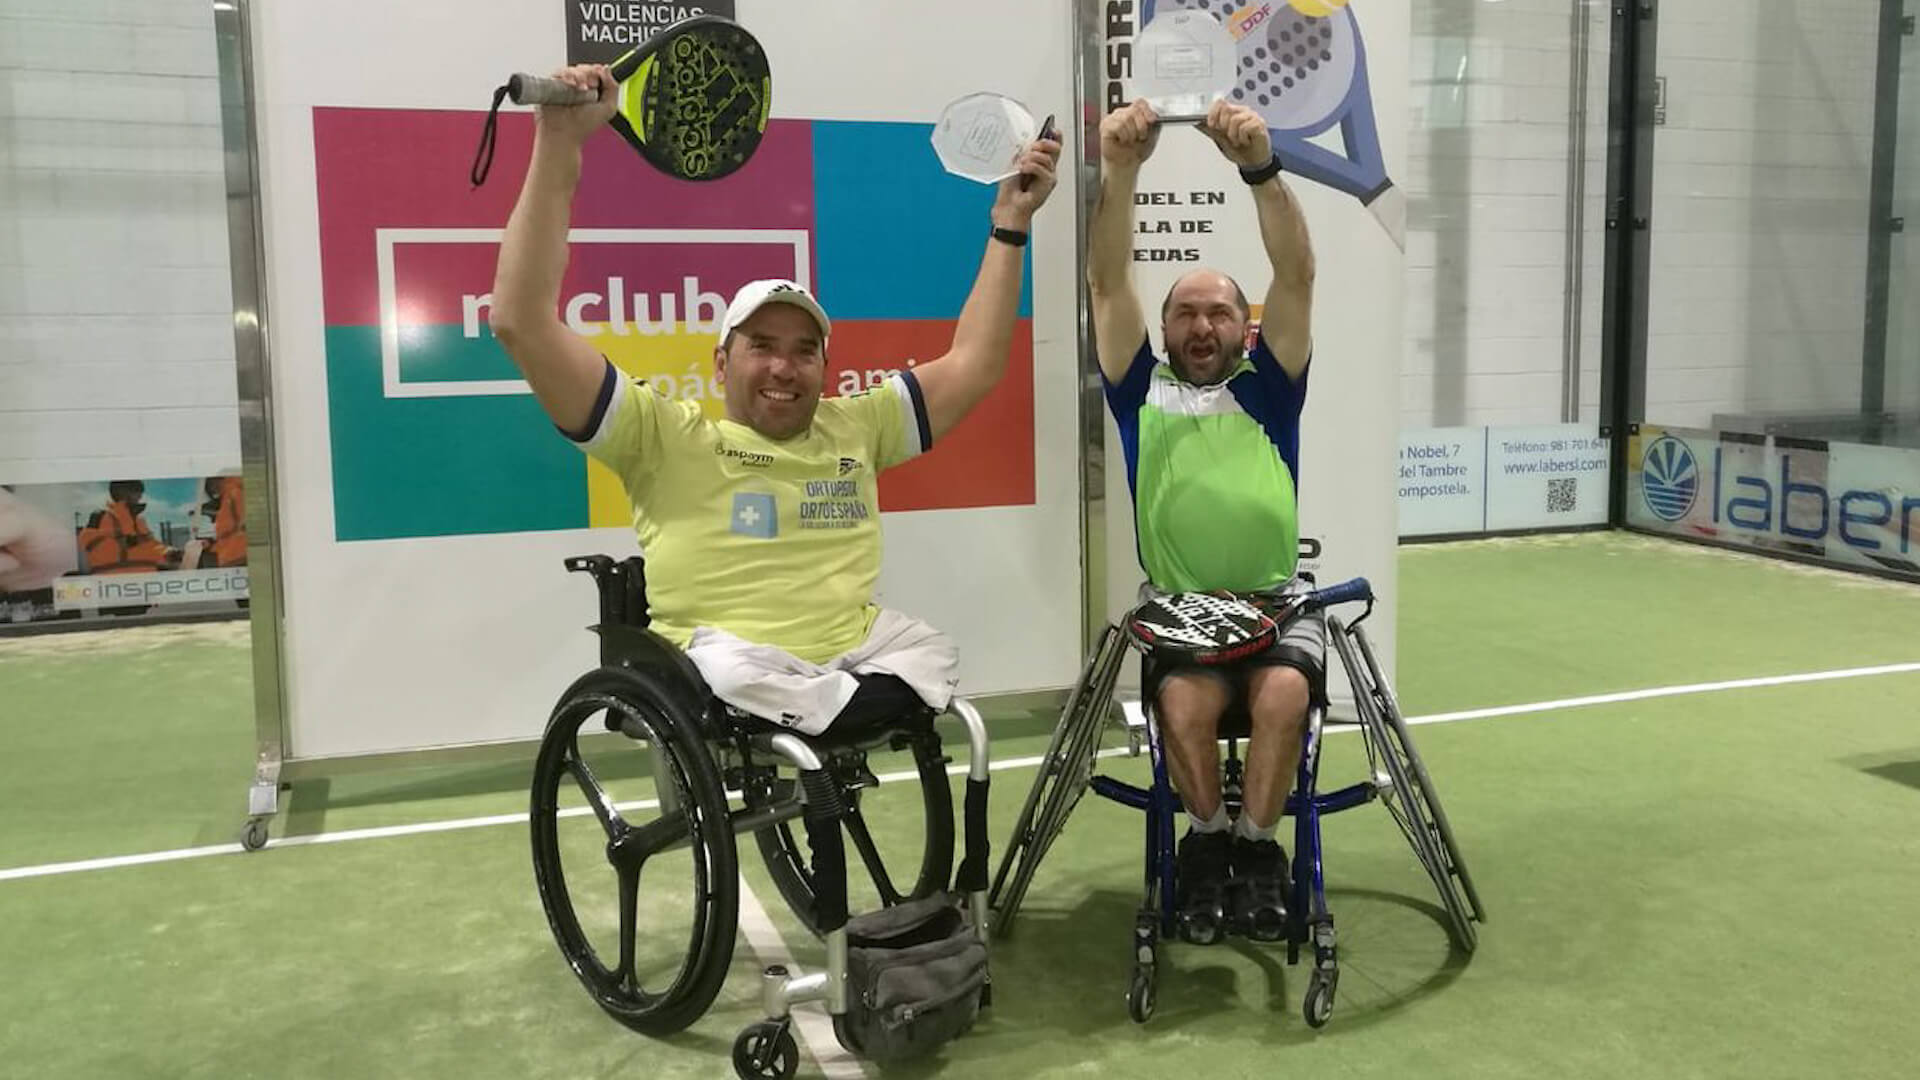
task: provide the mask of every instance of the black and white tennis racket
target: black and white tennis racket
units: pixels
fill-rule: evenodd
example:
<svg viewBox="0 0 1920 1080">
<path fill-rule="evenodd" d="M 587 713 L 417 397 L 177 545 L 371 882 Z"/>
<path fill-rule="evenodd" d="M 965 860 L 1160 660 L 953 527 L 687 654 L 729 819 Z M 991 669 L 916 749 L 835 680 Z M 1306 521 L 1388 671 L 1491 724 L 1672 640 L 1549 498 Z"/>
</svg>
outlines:
<svg viewBox="0 0 1920 1080">
<path fill-rule="evenodd" d="M 771 74 L 767 56 L 757 39 L 736 22 L 718 15 L 700 15 L 677 21 L 608 66 L 617 85 L 617 109 L 609 123 L 649 164 L 666 174 L 689 181 L 714 181 L 735 172 L 749 160 L 765 134 L 771 103 Z M 497 113 L 504 99 L 522 105 L 575 105 L 595 100 L 593 91 L 580 90 L 558 80 L 517 73 L 496 90 L 471 179 L 478 187 L 490 169 Z"/>
<path fill-rule="evenodd" d="M 1124 628 L 1133 647 L 1154 660 L 1173 663 L 1210 665 L 1231 663 L 1270 649 L 1277 639 L 1280 625 L 1271 614 L 1249 600 L 1222 592 L 1183 592 L 1154 597 L 1135 607 L 1125 618 Z"/>
</svg>

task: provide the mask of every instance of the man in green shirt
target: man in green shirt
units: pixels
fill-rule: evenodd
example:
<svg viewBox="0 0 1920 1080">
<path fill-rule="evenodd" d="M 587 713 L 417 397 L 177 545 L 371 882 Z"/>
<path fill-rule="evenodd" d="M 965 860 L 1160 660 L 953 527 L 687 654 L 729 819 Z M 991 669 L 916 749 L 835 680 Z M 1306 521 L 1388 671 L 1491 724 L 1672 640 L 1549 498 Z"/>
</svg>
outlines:
<svg viewBox="0 0 1920 1080">
<path fill-rule="evenodd" d="M 1218 101 L 1201 127 L 1250 187 L 1272 276 L 1250 349 L 1251 310 L 1239 284 L 1217 270 L 1195 270 L 1177 280 L 1161 306 L 1165 360 L 1154 353 L 1131 272 L 1134 198 L 1139 168 L 1152 152 L 1159 132 L 1150 105 L 1137 101 L 1106 116 L 1101 127 L 1102 176 L 1091 229 L 1088 271 L 1100 369 L 1125 454 L 1141 562 L 1152 590 L 1272 593 L 1299 588 L 1297 498 L 1299 422 L 1311 356 L 1310 322 L 1314 261 L 1302 209 L 1281 178 L 1265 122 L 1250 109 Z M 1324 681 L 1324 622 L 1316 615 L 1290 619 L 1273 649 L 1230 667 L 1149 669 L 1142 688 L 1164 735 L 1170 774 L 1192 820 L 1178 854 L 1182 923 L 1187 940 L 1211 944 L 1230 920 L 1248 937 L 1273 941 L 1284 935 L 1287 857 L 1273 836 L 1297 767 L 1304 716 Z M 1230 707 L 1250 717 L 1242 813 L 1230 822 L 1221 798 L 1218 731 Z"/>
</svg>

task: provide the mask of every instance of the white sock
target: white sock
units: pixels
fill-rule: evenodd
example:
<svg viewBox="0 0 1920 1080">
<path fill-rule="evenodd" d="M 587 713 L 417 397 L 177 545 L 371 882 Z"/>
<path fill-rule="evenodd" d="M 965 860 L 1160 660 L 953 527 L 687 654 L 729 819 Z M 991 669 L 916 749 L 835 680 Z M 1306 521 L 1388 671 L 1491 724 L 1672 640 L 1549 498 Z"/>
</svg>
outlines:
<svg viewBox="0 0 1920 1080">
<path fill-rule="evenodd" d="M 1211 818 L 1202 820 L 1189 811 L 1188 815 L 1193 833 L 1203 834 L 1223 832 L 1229 829 L 1231 822 L 1223 801 L 1217 807 Z"/>
<path fill-rule="evenodd" d="M 1273 825 L 1263 828 L 1256 825 L 1249 814 L 1243 812 L 1234 823 L 1234 836 L 1252 841 L 1274 840 L 1275 834 L 1278 822 Z"/>
</svg>

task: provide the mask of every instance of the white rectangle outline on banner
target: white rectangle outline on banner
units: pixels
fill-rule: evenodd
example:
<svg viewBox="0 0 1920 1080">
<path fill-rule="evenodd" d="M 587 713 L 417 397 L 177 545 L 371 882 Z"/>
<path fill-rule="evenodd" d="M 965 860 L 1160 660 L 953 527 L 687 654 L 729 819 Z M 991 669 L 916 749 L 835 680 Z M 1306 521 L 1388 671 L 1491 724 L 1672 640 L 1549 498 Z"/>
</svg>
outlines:
<svg viewBox="0 0 1920 1080">
<path fill-rule="evenodd" d="M 398 313 L 395 292 L 394 246 L 398 243 L 497 243 L 504 235 L 504 228 L 377 228 L 375 234 L 384 398 L 526 395 L 532 392 L 525 380 L 403 383 L 400 378 Z M 620 243 L 678 243 L 699 244 L 740 243 L 786 244 L 794 250 L 795 281 L 810 290 L 810 233 L 805 230 L 779 229 L 617 229 L 570 229 L 569 244 Z"/>
</svg>

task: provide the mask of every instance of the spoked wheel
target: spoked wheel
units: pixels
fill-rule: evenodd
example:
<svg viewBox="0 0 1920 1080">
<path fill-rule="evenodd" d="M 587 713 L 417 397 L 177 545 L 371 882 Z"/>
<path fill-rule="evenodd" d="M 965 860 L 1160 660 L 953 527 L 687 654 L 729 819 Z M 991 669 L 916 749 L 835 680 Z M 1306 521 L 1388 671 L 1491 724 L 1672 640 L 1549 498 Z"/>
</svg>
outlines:
<svg viewBox="0 0 1920 1080">
<path fill-rule="evenodd" d="M 1064 709 L 989 890 L 988 903 L 995 916 L 993 931 L 997 936 L 1006 936 L 1040 863 L 1093 779 L 1101 732 L 1108 721 L 1114 689 L 1127 648 L 1119 628 L 1109 625 L 1089 660 Z"/>
<path fill-rule="evenodd" d="M 600 1007 L 623 1024 L 654 1036 L 680 1031 L 702 1016 L 716 998 L 731 962 L 738 912 L 737 862 L 722 780 L 682 701 L 658 677 L 626 669 L 602 668 L 578 679 L 555 708 L 539 750 L 532 789 L 531 838 L 536 879 L 547 918 L 564 958 Z M 653 797 L 618 803 L 607 784 L 644 776 L 650 758 Z M 650 886 L 644 905 L 639 897 L 643 879 Z"/>
<path fill-rule="evenodd" d="M 872 777 L 859 757 L 828 766 L 840 784 L 847 808 L 843 826 L 863 864 L 882 905 L 891 907 L 907 900 L 926 898 L 947 887 L 953 868 L 955 830 L 950 781 L 940 741 L 930 730 L 910 736 L 920 787 L 924 827 L 919 862 L 911 878 L 894 878 L 861 810 L 862 776 Z M 815 914 L 815 886 L 804 825 L 797 821 L 782 821 L 757 831 L 754 837 L 775 885 L 793 912 L 816 937 L 820 933 Z M 764 808 L 778 801 L 774 788 L 763 780 L 748 786 L 743 797 L 748 810 Z M 899 852 L 894 852 L 895 866 L 899 868 Z"/>
<path fill-rule="evenodd" d="M 1375 777 L 1384 775 L 1387 782 L 1379 794 L 1436 887 L 1446 911 L 1454 941 L 1461 950 L 1471 953 L 1478 943 L 1474 921 L 1485 916 L 1431 780 L 1415 750 L 1409 730 L 1378 667 L 1362 630 L 1345 631 L 1334 618 L 1328 620 L 1344 666 L 1353 682 L 1367 755 Z"/>
</svg>

